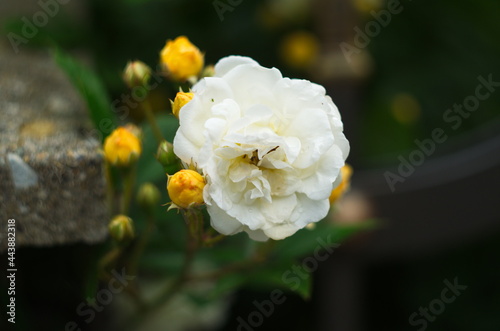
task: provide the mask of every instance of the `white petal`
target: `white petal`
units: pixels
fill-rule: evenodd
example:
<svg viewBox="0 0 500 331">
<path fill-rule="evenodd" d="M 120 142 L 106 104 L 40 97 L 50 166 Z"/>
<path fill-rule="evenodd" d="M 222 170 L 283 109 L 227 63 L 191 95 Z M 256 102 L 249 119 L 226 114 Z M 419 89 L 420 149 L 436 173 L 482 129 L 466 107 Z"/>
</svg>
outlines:
<svg viewBox="0 0 500 331">
<path fill-rule="evenodd" d="M 281 197 L 274 197 L 272 202 L 264 201 L 261 203 L 263 216 L 265 217 L 268 224 L 271 223 L 271 227 L 272 226 L 285 223 L 289 221 L 294 208 L 297 203 L 297 199 L 295 194 Z"/>
<path fill-rule="evenodd" d="M 267 105 L 271 107 L 275 107 L 275 96 L 273 92 L 273 89 L 276 83 L 282 79 L 281 73 L 275 68 L 270 69 L 258 66 L 254 64 L 246 64 L 237 66 L 223 76 L 228 85 L 232 87 L 235 99 L 241 106 L 243 110 L 257 104 Z M 240 78 L 245 76 L 245 79 Z"/>
<path fill-rule="evenodd" d="M 235 218 L 229 216 L 225 211 L 220 208 L 215 204 L 207 205 L 207 210 L 210 216 L 211 222 L 211 226 L 216 230 L 221 233 L 225 235 L 232 235 L 242 231 L 243 227 L 241 223 Z"/>
<path fill-rule="evenodd" d="M 287 136 L 294 136 L 299 138 L 301 142 L 301 150 L 299 155 L 293 164 L 296 167 L 301 168 L 305 168 L 318 161 L 322 154 L 326 152 L 331 147 L 334 142 L 334 137 L 326 113 L 320 109 L 307 109 L 307 111 L 299 113 L 295 119 L 284 132 Z"/>
<path fill-rule="evenodd" d="M 265 235 L 266 235 L 270 238 L 276 240 L 281 240 L 286 238 L 292 235 L 300 229 L 296 224 L 290 223 L 283 223 L 285 224 L 280 224 L 264 230 Z"/>
<path fill-rule="evenodd" d="M 178 130 L 174 138 L 173 144 L 174 148 L 174 153 L 183 161 L 188 164 L 192 161 L 197 162 L 197 156 L 200 150 L 200 147 L 196 145 L 184 135 L 184 133 Z"/>
<path fill-rule="evenodd" d="M 205 139 L 203 134 L 205 121 L 210 118 L 210 114 L 203 110 L 200 99 L 195 96 L 189 103 L 184 106 L 180 112 L 179 117 L 179 123 L 180 125 L 178 131 L 182 132 L 191 142 L 197 146 L 201 147 L 204 143 Z"/>
<path fill-rule="evenodd" d="M 297 196 L 297 205 L 292 214 L 291 218 L 291 222 L 296 225 L 299 229 L 304 227 L 308 224 L 322 220 L 327 214 L 329 210 L 330 206 L 328 199 L 320 200 L 313 200 L 309 198 L 306 195 L 298 193 Z"/>
<path fill-rule="evenodd" d="M 323 154 L 321 158 L 309 171 L 309 176 L 302 178 L 300 188 L 297 190 L 306 194 L 309 198 L 318 200 L 327 199 L 330 195 L 333 188 L 332 184 L 339 175 L 340 169 L 345 163 L 341 152 L 338 146 L 334 145 L 327 153 Z"/>
<path fill-rule="evenodd" d="M 262 214 L 260 206 L 260 201 L 258 200 L 249 205 L 245 203 L 236 204 L 235 203 L 231 209 L 227 210 L 228 214 L 236 218 L 243 224 L 254 230 L 261 228 L 266 222 L 265 218 Z"/>
<path fill-rule="evenodd" d="M 245 179 L 252 177 L 258 176 L 262 173 L 261 172 L 256 166 L 249 163 L 243 162 L 241 162 L 232 167 L 228 175 L 229 178 L 234 182 L 239 182 Z"/>
<path fill-rule="evenodd" d="M 237 66 L 244 64 L 253 64 L 258 65 L 258 63 L 254 60 L 248 57 L 240 56 L 236 56 L 232 56 L 224 57 L 217 62 L 214 68 L 217 77 L 221 77 L 225 75 L 228 72 L 233 69 Z"/>
<path fill-rule="evenodd" d="M 250 238 L 256 241 L 266 241 L 270 238 L 261 230 L 252 230 L 247 227 L 245 227 L 244 230 L 248 234 Z"/>
<path fill-rule="evenodd" d="M 233 91 L 231 86 L 223 79 L 218 77 L 206 77 L 201 80 L 195 85 L 193 86 L 192 90 L 194 94 L 194 97 L 198 98 L 203 101 L 202 107 L 205 111 L 210 108 L 214 105 L 221 102 L 226 99 L 233 99 L 234 97 Z"/>
<path fill-rule="evenodd" d="M 335 132 L 334 135 L 335 143 L 340 149 L 342 153 L 342 156 L 344 160 L 347 159 L 348 156 L 350 151 L 350 146 L 348 141 L 345 136 L 342 132 Z"/>
</svg>

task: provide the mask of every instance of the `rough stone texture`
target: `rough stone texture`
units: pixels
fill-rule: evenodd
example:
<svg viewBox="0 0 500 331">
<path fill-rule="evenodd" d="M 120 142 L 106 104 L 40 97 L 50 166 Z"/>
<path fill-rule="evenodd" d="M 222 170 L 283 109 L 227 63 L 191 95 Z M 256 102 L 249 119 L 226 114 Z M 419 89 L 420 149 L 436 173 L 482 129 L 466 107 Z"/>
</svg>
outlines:
<svg viewBox="0 0 500 331">
<path fill-rule="evenodd" d="M 8 219 L 16 219 L 16 246 L 34 245 L 42 246 L 80 242 L 94 243 L 103 240 L 106 235 L 106 226 L 109 219 L 105 202 L 105 181 L 103 175 L 103 159 L 99 143 L 89 135 L 90 125 L 84 104 L 63 73 L 46 53 L 31 53 L 23 51 L 16 55 L 0 48 L 0 252 L 7 248 L 6 232 Z"/>
</svg>

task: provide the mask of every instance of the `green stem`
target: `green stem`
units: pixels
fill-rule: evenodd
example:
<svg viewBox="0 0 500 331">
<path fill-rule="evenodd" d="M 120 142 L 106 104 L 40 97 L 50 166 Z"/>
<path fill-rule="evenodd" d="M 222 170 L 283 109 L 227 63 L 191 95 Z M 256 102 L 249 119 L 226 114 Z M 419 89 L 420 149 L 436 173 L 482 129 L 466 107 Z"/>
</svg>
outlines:
<svg viewBox="0 0 500 331">
<path fill-rule="evenodd" d="M 258 246 L 254 256 L 254 259 L 258 261 L 264 261 L 268 259 L 275 246 L 277 243 L 277 241 L 269 239 L 269 240 L 265 242 Z"/>
<path fill-rule="evenodd" d="M 209 280 L 213 281 L 231 273 L 240 271 L 249 270 L 260 264 L 263 261 L 258 261 L 254 259 L 249 259 L 241 262 L 237 262 L 232 264 L 213 271 L 198 275 L 194 275 L 189 277 L 189 281 L 196 281 Z"/>
<path fill-rule="evenodd" d="M 115 199 L 116 187 L 111 170 L 111 165 L 106 160 L 104 167 L 105 177 L 107 185 L 106 198 L 106 200 L 110 217 L 111 217 L 116 214 L 115 213 Z"/>
<path fill-rule="evenodd" d="M 158 143 L 159 144 L 163 141 L 165 140 L 157 123 L 156 118 L 153 112 L 149 101 L 147 97 L 146 98 L 141 104 L 147 119 L 151 127 L 154 136 Z"/>
<path fill-rule="evenodd" d="M 226 275 L 231 273 L 240 271 L 249 270 L 263 263 L 268 259 L 271 252 L 276 243 L 274 240 L 270 240 L 265 243 L 258 246 L 253 255 L 248 259 L 241 262 L 237 262 L 213 271 L 203 274 L 191 276 L 189 279 L 190 281 L 211 280 L 216 280 Z"/>
<path fill-rule="evenodd" d="M 106 267 L 110 265 L 111 263 L 116 261 L 120 256 L 122 252 L 122 247 L 116 246 L 111 250 L 106 253 L 99 261 L 99 269 L 105 272 L 106 271 Z"/>
<path fill-rule="evenodd" d="M 149 211 L 146 220 L 146 225 L 132 253 L 129 265 L 130 265 L 129 270 L 132 275 L 137 275 L 139 261 L 146 247 L 154 228 L 154 217 Z"/>
<path fill-rule="evenodd" d="M 165 304 L 176 294 L 182 289 L 182 287 L 189 278 L 189 274 L 196 252 L 200 246 L 199 228 L 202 224 L 203 216 L 199 210 L 192 208 L 193 209 L 183 210 L 182 213 L 187 225 L 187 241 L 184 262 L 180 272 L 174 281 L 165 286 L 158 296 L 152 301 L 148 308 L 148 312 L 151 313 Z"/>
<path fill-rule="evenodd" d="M 116 267 L 114 264 L 119 260 L 124 250 L 125 246 L 116 246 L 101 258 L 99 262 L 99 268 L 102 273 L 103 277 L 105 277 L 105 281 L 108 281 L 112 279 L 112 275 L 107 271 Z M 136 283 L 131 283 L 124 286 L 124 291 L 130 295 L 133 299 L 139 308 L 139 309 L 143 309 L 145 304 L 137 288 Z M 134 272 L 130 274 L 135 275 Z M 111 269 L 112 263 L 113 267 Z"/>
<path fill-rule="evenodd" d="M 226 235 L 220 234 L 212 237 L 208 235 L 207 236 L 203 238 L 203 246 L 206 247 L 210 247 L 219 242 L 225 238 L 226 238 Z"/>
<path fill-rule="evenodd" d="M 134 189 L 136 177 L 137 170 L 136 163 L 134 163 L 124 170 L 124 174 L 123 193 L 121 200 L 120 213 L 124 215 L 128 215 L 128 211 L 132 200 Z"/>
</svg>

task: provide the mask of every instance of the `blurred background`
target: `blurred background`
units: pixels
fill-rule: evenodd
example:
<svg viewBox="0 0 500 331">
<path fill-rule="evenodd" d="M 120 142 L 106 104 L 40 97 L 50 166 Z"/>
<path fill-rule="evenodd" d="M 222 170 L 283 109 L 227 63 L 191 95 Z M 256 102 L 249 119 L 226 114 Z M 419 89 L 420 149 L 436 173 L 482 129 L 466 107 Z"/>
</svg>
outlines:
<svg viewBox="0 0 500 331">
<path fill-rule="evenodd" d="M 352 149 L 348 161 L 354 168 L 351 190 L 331 215 L 332 221 L 354 223 L 372 216 L 382 220 L 379 228 L 356 236 L 341 245 L 315 272 L 313 297 L 307 302 L 292 293 L 257 330 L 325 330 L 353 331 L 376 330 L 464 330 L 496 331 L 500 329 L 500 212 L 498 207 L 500 188 L 500 2 L 495 0 L 400 0 L 190 0 L 88 0 L 61 4 L 59 10 L 35 36 L 19 46 L 22 53 L 57 46 L 76 56 L 95 69 L 113 100 L 126 90 L 120 76 L 128 60 L 139 59 L 155 68 L 166 40 L 185 35 L 206 54 L 206 63 L 214 63 L 221 57 L 234 54 L 250 56 L 264 66 L 280 68 L 284 76 L 307 79 L 325 86 L 341 113 Z M 63 289 L 84 287 L 86 264 L 99 249 L 76 244 L 67 246 L 64 254 L 59 247 L 19 250 L 18 255 L 25 268 L 19 302 L 18 327 L 37 328 L 36 319 L 45 320 L 52 330 L 62 330 L 82 298 L 79 292 Z M 246 318 L 255 308 L 252 303 L 270 298 L 268 289 L 245 288 L 236 293 L 224 317 L 212 331 L 240 330 L 237 317 Z M 23 30 L 22 17 L 30 17 L 42 8 L 38 2 L 5 0 L 0 5 L 0 17 L 5 34 Z M 454 281 L 465 287 L 453 302 L 441 304 L 443 288 Z M 169 110 L 169 85 L 153 91 L 157 109 Z M 91 325 L 82 325 L 82 330 L 98 330 L 117 313 L 107 308 Z M 4 36 L 2 52 L 10 52 L 10 40 Z M 429 309 L 429 318 L 422 312 L 421 307 Z M 140 119 L 139 112 L 130 114 Z"/>
</svg>

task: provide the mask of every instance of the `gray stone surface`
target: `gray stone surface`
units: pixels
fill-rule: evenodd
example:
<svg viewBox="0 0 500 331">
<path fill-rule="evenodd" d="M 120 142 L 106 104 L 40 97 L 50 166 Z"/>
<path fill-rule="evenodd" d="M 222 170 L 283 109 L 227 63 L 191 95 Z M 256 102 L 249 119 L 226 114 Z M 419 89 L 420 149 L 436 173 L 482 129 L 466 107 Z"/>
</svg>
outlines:
<svg viewBox="0 0 500 331">
<path fill-rule="evenodd" d="M 7 158 L 9 165 L 10 169 L 10 173 L 13 181 L 15 190 L 31 188 L 38 184 L 38 176 L 34 170 L 28 165 L 16 154 L 8 153 Z"/>
<path fill-rule="evenodd" d="M 109 217 L 105 203 L 105 181 L 103 175 L 103 158 L 99 144 L 89 133 L 91 128 L 84 104 L 64 74 L 46 53 L 34 53 L 23 51 L 15 55 L 0 48 L 0 251 L 4 251 L 7 246 L 6 233 L 8 219 L 16 219 L 16 243 L 18 247 L 27 245 L 46 246 L 79 242 L 93 243 L 104 240 L 107 233 L 106 228 Z"/>
</svg>

